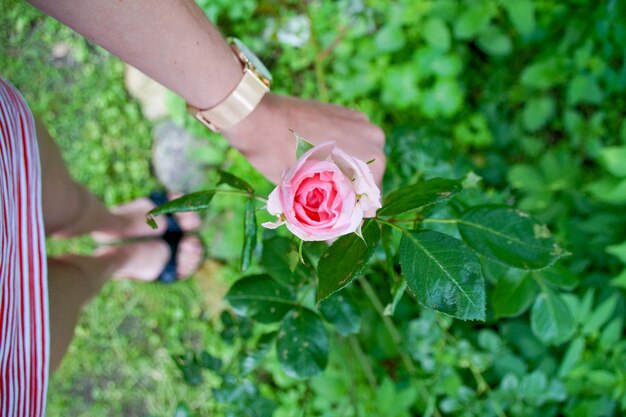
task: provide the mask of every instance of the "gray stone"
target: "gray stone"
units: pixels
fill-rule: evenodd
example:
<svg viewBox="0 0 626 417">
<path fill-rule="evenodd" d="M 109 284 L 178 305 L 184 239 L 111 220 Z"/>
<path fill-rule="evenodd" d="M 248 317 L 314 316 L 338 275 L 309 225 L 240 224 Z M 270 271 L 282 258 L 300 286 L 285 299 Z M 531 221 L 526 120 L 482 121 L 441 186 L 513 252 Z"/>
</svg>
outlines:
<svg viewBox="0 0 626 417">
<path fill-rule="evenodd" d="M 161 122 L 154 129 L 153 162 L 153 169 L 155 174 L 168 191 L 175 192 L 187 193 L 199 190 L 206 182 L 208 167 L 196 157 L 200 148 L 204 145 L 202 141 L 190 135 L 182 128 L 171 122 Z"/>
</svg>

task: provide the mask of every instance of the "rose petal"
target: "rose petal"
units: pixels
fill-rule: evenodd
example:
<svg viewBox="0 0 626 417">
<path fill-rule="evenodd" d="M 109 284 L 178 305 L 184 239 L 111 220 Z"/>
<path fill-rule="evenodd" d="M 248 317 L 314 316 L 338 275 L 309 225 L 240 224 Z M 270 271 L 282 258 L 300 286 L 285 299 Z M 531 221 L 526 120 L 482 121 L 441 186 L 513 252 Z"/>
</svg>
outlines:
<svg viewBox="0 0 626 417">
<path fill-rule="evenodd" d="M 332 152 L 331 157 L 344 174 L 352 179 L 355 193 L 360 196 L 359 201 L 364 211 L 364 217 L 374 217 L 377 209 L 382 207 L 380 199 L 381 197 L 379 188 L 376 185 L 372 174 L 367 164 L 360 160 L 349 155 L 342 150 L 335 147 Z"/>
<path fill-rule="evenodd" d="M 274 222 L 266 222 L 262 223 L 262 226 L 269 229 L 275 229 L 284 224 L 286 223 L 282 220 L 278 220 Z"/>
<path fill-rule="evenodd" d="M 334 147 L 335 142 L 329 141 L 315 146 L 308 151 L 303 154 L 298 160 L 295 166 L 289 169 L 286 173 L 283 178 L 289 179 L 293 178 L 303 165 L 310 160 L 314 160 L 323 161 L 327 159 L 330 155 Z"/>
<path fill-rule="evenodd" d="M 267 204 L 267 210 L 270 214 L 278 216 L 283 213 L 280 196 L 280 185 L 275 187 L 268 197 Z"/>
</svg>

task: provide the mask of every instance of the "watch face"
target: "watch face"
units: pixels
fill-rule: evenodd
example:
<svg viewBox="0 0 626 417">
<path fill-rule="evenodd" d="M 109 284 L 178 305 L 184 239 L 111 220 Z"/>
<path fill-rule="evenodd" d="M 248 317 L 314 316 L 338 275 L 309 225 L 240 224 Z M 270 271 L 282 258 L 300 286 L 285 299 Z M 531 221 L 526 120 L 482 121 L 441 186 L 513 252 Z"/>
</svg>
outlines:
<svg viewBox="0 0 626 417">
<path fill-rule="evenodd" d="M 254 69 L 262 76 L 266 78 L 271 82 L 272 80 L 272 76 L 270 72 L 255 54 L 251 51 L 237 38 L 233 37 L 231 40 L 236 47 L 240 50 L 247 59 Z"/>
</svg>

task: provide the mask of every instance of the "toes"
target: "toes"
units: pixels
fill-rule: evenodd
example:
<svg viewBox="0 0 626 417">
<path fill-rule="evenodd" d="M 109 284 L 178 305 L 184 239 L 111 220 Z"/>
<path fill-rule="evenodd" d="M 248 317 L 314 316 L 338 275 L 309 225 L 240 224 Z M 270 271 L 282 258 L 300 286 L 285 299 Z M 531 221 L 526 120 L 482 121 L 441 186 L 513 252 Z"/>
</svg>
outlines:
<svg viewBox="0 0 626 417">
<path fill-rule="evenodd" d="M 175 213 L 174 215 L 178 224 L 183 231 L 190 231 L 197 230 L 202 224 L 202 220 L 197 212 L 183 212 L 179 213 Z M 168 193 L 168 199 L 171 200 L 184 196 L 180 193 Z"/>
<path fill-rule="evenodd" d="M 179 277 L 185 278 L 197 271 L 203 260 L 203 247 L 199 238 L 195 236 L 185 236 L 179 244 L 177 259 L 177 272 Z"/>
</svg>

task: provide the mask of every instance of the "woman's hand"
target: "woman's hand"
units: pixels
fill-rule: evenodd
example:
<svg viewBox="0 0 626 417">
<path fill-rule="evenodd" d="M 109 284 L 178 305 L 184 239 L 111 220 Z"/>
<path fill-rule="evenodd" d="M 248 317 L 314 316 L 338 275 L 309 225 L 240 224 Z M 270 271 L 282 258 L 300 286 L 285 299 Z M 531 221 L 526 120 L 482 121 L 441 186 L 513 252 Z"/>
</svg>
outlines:
<svg viewBox="0 0 626 417">
<path fill-rule="evenodd" d="M 295 163 L 296 141 L 290 129 L 315 145 L 327 141 L 335 141 L 338 147 L 353 156 L 365 162 L 375 160 L 370 165 L 374 178 L 380 186 L 385 168 L 386 160 L 383 149 L 385 140 L 384 132 L 377 126 L 370 122 L 365 114 L 339 106 L 310 101 L 284 96 L 280 96 L 269 93 L 249 116 L 237 125 L 223 132 L 230 144 L 244 154 L 253 166 L 274 183 L 279 182 L 285 170 Z"/>
</svg>

